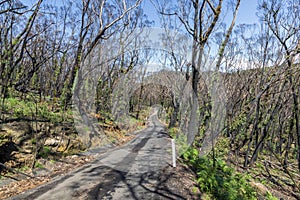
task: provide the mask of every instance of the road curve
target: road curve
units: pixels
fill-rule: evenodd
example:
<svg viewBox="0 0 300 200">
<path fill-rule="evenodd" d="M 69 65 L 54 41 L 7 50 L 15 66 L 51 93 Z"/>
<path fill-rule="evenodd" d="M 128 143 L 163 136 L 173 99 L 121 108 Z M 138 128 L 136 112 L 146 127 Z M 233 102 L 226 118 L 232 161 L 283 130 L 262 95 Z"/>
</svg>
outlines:
<svg viewBox="0 0 300 200">
<path fill-rule="evenodd" d="M 109 151 L 102 155 L 93 162 L 83 166 L 78 169 L 63 176 L 58 177 L 46 184 L 15 197 L 9 198 L 13 200 L 26 199 L 49 200 L 92 199 L 164 199 L 165 196 L 159 192 L 158 188 L 163 184 L 159 180 L 159 174 L 162 169 L 171 163 L 171 146 L 169 137 L 164 132 L 165 126 L 159 122 L 157 115 L 158 110 L 157 107 L 149 118 L 148 126 L 137 135 L 136 138 L 125 145 Z"/>
</svg>

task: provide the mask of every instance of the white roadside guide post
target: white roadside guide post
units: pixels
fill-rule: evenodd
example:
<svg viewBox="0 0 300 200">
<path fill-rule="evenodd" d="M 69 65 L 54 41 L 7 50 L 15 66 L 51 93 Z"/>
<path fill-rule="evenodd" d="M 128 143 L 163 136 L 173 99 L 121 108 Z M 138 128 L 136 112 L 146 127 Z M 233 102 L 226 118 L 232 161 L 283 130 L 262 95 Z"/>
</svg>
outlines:
<svg viewBox="0 0 300 200">
<path fill-rule="evenodd" d="M 175 140 L 173 139 L 171 139 L 172 147 L 172 159 L 173 167 L 176 167 L 176 155 Z"/>
</svg>

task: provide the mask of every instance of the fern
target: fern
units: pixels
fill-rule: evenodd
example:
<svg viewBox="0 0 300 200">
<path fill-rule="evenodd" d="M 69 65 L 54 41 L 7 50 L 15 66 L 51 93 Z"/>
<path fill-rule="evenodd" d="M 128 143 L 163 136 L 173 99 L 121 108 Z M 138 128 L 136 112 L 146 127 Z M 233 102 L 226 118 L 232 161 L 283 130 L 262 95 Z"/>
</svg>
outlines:
<svg viewBox="0 0 300 200">
<path fill-rule="evenodd" d="M 254 189 L 250 186 L 249 181 L 249 177 L 241 174 L 234 171 L 234 169 L 228 166 L 225 161 L 218 157 L 215 161 L 215 167 L 212 159 L 208 157 L 199 157 L 199 153 L 197 149 L 193 148 L 189 148 L 183 155 L 184 160 L 196 171 L 197 175 L 197 182 L 200 189 L 204 192 L 210 195 L 215 199 L 230 200 L 241 199 L 249 200 L 256 199 L 256 194 Z"/>
</svg>

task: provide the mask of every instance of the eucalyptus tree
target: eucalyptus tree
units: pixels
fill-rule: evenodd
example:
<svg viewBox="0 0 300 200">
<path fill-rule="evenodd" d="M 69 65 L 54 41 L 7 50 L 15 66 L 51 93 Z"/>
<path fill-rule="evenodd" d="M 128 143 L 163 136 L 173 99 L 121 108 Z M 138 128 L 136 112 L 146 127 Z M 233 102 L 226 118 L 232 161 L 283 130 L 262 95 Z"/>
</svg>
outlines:
<svg viewBox="0 0 300 200">
<path fill-rule="evenodd" d="M 133 1 L 135 0 L 110 1 L 104 0 L 100 1 L 88 0 L 84 0 L 80 6 L 80 27 L 78 36 L 78 40 L 74 62 L 73 66 L 69 73 L 69 79 L 66 85 L 68 91 L 66 97 L 66 102 L 70 102 L 72 95 L 71 89 L 73 86 L 76 75 L 79 70 L 80 66 L 94 49 L 97 45 L 101 45 L 101 41 L 110 37 L 114 34 L 119 31 L 124 27 L 129 25 L 131 20 L 130 13 L 139 6 L 142 0 Z M 78 80 L 79 80 L 83 77 L 79 77 Z M 76 89 L 74 92 L 76 93 Z"/>
<path fill-rule="evenodd" d="M 12 76 L 19 66 L 23 58 L 26 51 L 26 46 L 31 37 L 30 32 L 38 15 L 42 0 L 39 0 L 32 8 L 28 9 L 22 4 L 17 1 L 5 1 L 0 4 L 3 10 L 1 14 L 1 51 L 1 67 L 0 72 L 2 80 L 1 95 L 5 94 L 8 84 L 12 84 L 11 76 Z M 26 22 L 24 26 L 20 26 L 20 21 Z M 31 12 L 31 14 L 26 17 L 27 12 Z"/>
<path fill-rule="evenodd" d="M 62 23 L 58 18 L 60 14 L 57 6 L 45 5 L 41 6 L 41 10 L 36 21 L 33 25 L 31 30 L 27 45 L 25 47 L 26 52 L 22 61 L 22 66 L 19 71 L 18 75 L 15 79 L 16 83 L 14 85 L 15 89 L 23 93 L 27 93 L 30 92 L 40 94 L 40 96 L 46 96 L 52 93 L 53 89 L 52 88 L 53 77 L 55 73 L 53 72 L 56 70 L 57 64 L 54 63 L 58 61 L 59 52 L 63 52 L 63 42 L 65 39 L 66 25 L 65 18 Z"/>
<path fill-rule="evenodd" d="M 2 1 L 0 4 L 1 12 L 0 16 L 1 20 L 0 41 L 0 48 L 1 52 L 0 57 L 0 72 L 1 86 L 0 93 L 2 100 L 2 109 L 3 107 L 5 98 L 8 96 L 8 88 L 14 84 L 13 78 L 17 75 L 15 75 L 19 69 L 22 61 L 26 53 L 26 47 L 31 37 L 30 33 L 33 26 L 39 13 L 41 5 L 44 0 L 38 0 L 30 9 L 18 1 Z"/>
<path fill-rule="evenodd" d="M 285 84 L 289 84 L 291 90 L 293 102 L 293 116 L 294 120 L 291 120 L 291 127 L 295 129 L 298 145 L 298 168 L 300 172 L 300 136 L 299 113 L 299 92 L 297 88 L 297 81 L 299 77 L 295 77 L 294 65 L 295 57 L 299 52 L 299 46 L 298 46 L 300 35 L 300 19 L 298 14 L 299 12 L 300 6 L 298 1 L 290 0 L 292 1 L 284 1 L 273 0 L 269 1 L 260 1 L 261 18 L 263 21 L 269 28 L 272 34 L 278 41 L 282 49 L 282 53 L 284 56 L 284 64 L 288 67 L 285 71 L 286 79 L 280 87 L 284 88 Z"/>
<path fill-rule="evenodd" d="M 161 65 L 167 68 L 172 71 L 175 71 L 178 75 L 180 74 L 185 77 L 185 84 L 182 83 L 181 77 L 177 76 L 177 79 L 171 79 L 173 84 L 167 84 L 170 86 L 172 103 L 170 107 L 170 115 L 169 128 L 174 127 L 178 121 L 180 125 L 179 116 L 181 110 L 184 90 L 186 86 L 189 79 L 190 73 L 189 66 L 190 58 L 192 50 L 192 41 L 187 35 L 183 33 L 182 28 L 182 24 L 179 19 L 175 16 L 169 15 L 162 15 L 161 22 L 164 32 L 161 34 L 160 39 L 162 43 L 163 50 L 159 58 Z M 167 76 L 165 81 L 170 82 L 169 78 Z"/>
<path fill-rule="evenodd" d="M 256 161 L 266 157 L 267 155 L 272 166 L 275 163 L 282 167 L 293 183 L 296 186 L 295 180 L 297 175 L 290 169 L 291 163 L 295 161 L 298 157 L 297 120 L 297 115 L 294 111 L 298 109 L 297 103 L 299 99 L 298 91 L 293 91 L 299 84 L 299 66 L 296 59 L 298 51 L 299 31 L 298 18 L 292 14 L 288 15 L 287 10 L 299 9 L 299 5 L 292 1 L 261 1 L 259 8 L 260 23 L 251 25 L 240 25 L 235 29 L 224 54 L 225 58 L 225 63 L 224 70 L 228 73 L 225 75 L 226 85 L 226 91 L 228 100 L 227 109 L 227 124 L 226 132 L 230 140 L 231 147 L 236 154 L 244 156 L 243 166 L 247 168 L 255 164 Z"/>
<path fill-rule="evenodd" d="M 266 98 L 270 93 L 270 89 L 274 90 L 279 79 L 279 74 L 282 73 L 282 69 L 278 67 L 280 59 L 277 56 L 278 50 L 277 46 L 278 44 L 270 34 L 270 30 L 265 26 L 251 25 L 242 25 L 238 26 L 230 42 L 229 50 L 226 56 L 227 69 L 230 74 L 226 74 L 227 88 L 227 95 L 229 99 L 227 106 L 227 128 L 228 134 L 231 138 L 231 142 L 234 147 L 237 154 L 241 148 L 247 145 L 247 149 L 245 153 L 245 159 L 244 166 L 248 166 L 249 162 L 249 156 L 253 148 L 257 147 L 260 138 L 267 130 L 262 127 L 269 127 L 268 115 L 272 112 L 273 106 L 265 106 L 270 102 Z M 251 165 L 257 157 L 257 152 L 251 156 Z M 233 66 L 237 64 L 239 68 L 234 69 L 230 71 Z"/>
<path fill-rule="evenodd" d="M 101 51 L 101 55 L 98 56 L 100 60 L 96 61 L 101 64 L 97 67 L 101 70 L 98 83 L 97 90 L 97 99 L 102 100 L 98 102 L 98 106 L 97 110 L 100 111 L 102 106 L 104 112 L 111 112 L 113 107 L 112 100 L 112 93 L 115 94 L 116 90 L 115 89 L 121 80 L 125 77 L 131 80 L 131 74 L 139 71 L 141 66 L 146 63 L 145 49 L 142 48 L 146 45 L 148 39 L 147 34 L 147 29 L 151 24 L 144 12 L 141 8 L 136 8 L 138 9 L 133 10 L 130 17 L 131 23 L 127 26 L 125 26 L 117 33 L 113 35 L 108 39 L 103 42 L 102 45 L 97 47 Z"/>
<path fill-rule="evenodd" d="M 91 10 L 87 9 L 88 13 L 86 16 L 91 22 L 84 42 L 85 46 L 82 50 L 80 65 L 78 69 L 73 96 L 74 104 L 78 107 L 79 115 L 87 126 L 91 130 L 91 134 L 87 134 L 86 146 L 94 145 L 90 142 L 92 138 L 96 139 L 97 132 L 94 121 L 89 115 L 91 111 L 106 115 L 111 111 L 115 120 L 121 119 L 123 115 L 127 115 L 129 107 L 130 85 L 136 80 L 134 74 L 139 74 L 140 67 L 145 60 L 145 49 L 141 49 L 144 45 L 142 41 L 148 38 L 141 38 L 141 35 L 146 35 L 144 29 L 151 23 L 147 18 L 139 6 L 141 1 L 123 1 L 123 4 L 108 2 L 96 6 L 95 2 L 90 3 Z M 103 6 L 103 14 L 101 15 L 104 21 L 94 21 L 87 17 L 90 15 L 92 16 L 99 11 L 97 10 Z M 99 27 L 104 29 L 104 32 L 100 34 Z M 141 73 L 139 78 L 144 77 L 145 73 Z M 111 18 L 106 17 L 111 15 Z M 75 68 L 71 69 L 76 71 Z"/>
<path fill-rule="evenodd" d="M 193 143 L 195 135 L 199 133 L 200 119 L 199 113 L 198 112 L 200 99 L 204 102 L 200 106 L 204 107 L 203 111 L 210 113 L 208 117 L 212 123 L 222 123 L 222 119 L 218 118 L 217 114 L 212 114 L 212 112 L 220 112 L 221 116 L 222 105 L 218 103 L 224 100 L 218 99 L 214 91 L 218 90 L 221 83 L 220 77 L 218 73 L 222 64 L 224 51 L 233 29 L 240 4 L 240 0 L 232 1 L 225 1 L 221 0 L 217 1 L 205 0 L 178 0 L 175 4 L 171 4 L 167 1 L 153 1 L 153 3 L 161 14 L 167 16 L 176 16 L 183 25 L 185 31 L 189 34 L 193 41 L 192 59 L 190 64 L 191 70 L 190 80 L 193 91 L 193 99 L 190 106 L 191 108 L 187 138 L 189 144 Z M 216 31 L 222 26 L 222 20 L 224 19 L 226 6 L 224 2 L 228 3 L 230 9 L 232 9 L 232 16 L 230 25 L 225 29 L 220 37 L 219 41 L 214 49 L 211 48 Z M 207 131 L 204 137 L 204 143 L 201 153 L 207 153 L 207 152 L 215 142 L 215 138 L 223 128 L 219 127 L 219 128 Z M 203 71 L 207 70 L 208 65 L 212 66 L 208 71 L 214 71 L 208 83 L 206 79 L 207 93 L 201 93 L 201 98 L 199 99 L 199 92 L 200 85 L 206 87 L 205 84 L 201 84 L 200 81 L 203 77 Z M 211 145 L 208 145 L 209 141 L 211 141 Z M 204 116 L 203 119 L 208 118 Z"/>
</svg>

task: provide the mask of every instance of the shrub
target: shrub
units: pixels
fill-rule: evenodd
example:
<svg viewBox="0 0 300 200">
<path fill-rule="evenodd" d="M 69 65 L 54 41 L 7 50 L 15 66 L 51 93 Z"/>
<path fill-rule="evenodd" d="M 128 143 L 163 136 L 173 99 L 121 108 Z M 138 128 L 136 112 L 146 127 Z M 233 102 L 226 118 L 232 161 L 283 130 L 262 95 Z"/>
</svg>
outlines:
<svg viewBox="0 0 300 200">
<path fill-rule="evenodd" d="M 224 160 L 217 158 L 214 163 L 213 158 L 205 157 L 200 157 L 197 149 L 193 148 L 189 148 L 183 155 L 183 157 L 187 163 L 191 165 L 197 174 L 197 182 L 201 190 L 202 191 L 210 195 L 215 199 L 230 200 L 241 199 L 256 199 L 256 194 L 254 189 L 250 186 L 249 182 L 249 178 L 247 175 L 243 175 L 234 171 L 233 168 L 229 167 Z"/>
<path fill-rule="evenodd" d="M 37 162 L 36 162 L 34 166 L 34 168 L 38 168 L 43 169 L 44 167 L 41 163 Z"/>
<path fill-rule="evenodd" d="M 45 146 L 39 151 L 38 156 L 38 157 L 47 158 L 51 152 L 51 151 L 50 147 L 46 146 Z"/>
<path fill-rule="evenodd" d="M 266 195 L 266 200 L 277 200 L 279 199 L 275 197 L 269 192 L 267 192 Z"/>
<path fill-rule="evenodd" d="M 54 123 L 63 121 L 64 120 L 70 120 L 72 115 L 73 114 L 71 109 L 70 109 L 65 112 L 61 109 L 60 108 L 58 112 L 53 112 L 47 102 L 42 102 L 34 103 L 34 101 L 30 101 L 30 99 L 24 100 L 19 99 L 15 98 L 7 98 L 4 105 L 3 109 L 10 114 L 15 117 L 20 117 L 20 118 L 24 117 L 38 119 L 45 119 L 50 121 Z"/>
</svg>

